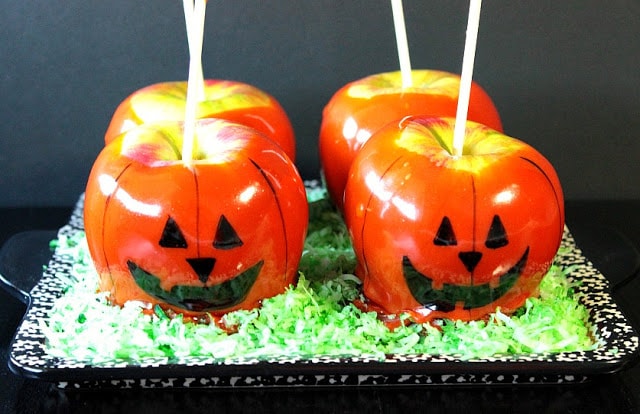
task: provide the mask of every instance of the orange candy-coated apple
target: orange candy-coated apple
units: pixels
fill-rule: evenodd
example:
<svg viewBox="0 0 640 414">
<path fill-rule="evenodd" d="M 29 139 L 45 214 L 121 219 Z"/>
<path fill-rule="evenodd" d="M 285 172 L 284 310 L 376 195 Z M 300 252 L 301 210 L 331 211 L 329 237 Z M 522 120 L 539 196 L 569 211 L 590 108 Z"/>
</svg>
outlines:
<svg viewBox="0 0 640 414">
<path fill-rule="evenodd" d="M 400 71 L 372 75 L 347 84 L 335 93 L 323 110 L 319 139 L 319 151 L 321 164 L 328 191 L 335 204 L 340 208 L 351 162 L 360 148 L 374 132 L 390 122 L 410 115 L 433 116 L 448 116 L 452 117 L 456 115 L 460 77 L 456 74 L 432 70 L 413 70 L 412 74 L 413 86 L 403 90 Z M 469 119 L 486 125 L 499 131 L 503 129 L 497 109 L 488 94 L 474 81 L 471 87 L 468 115 Z"/>
<path fill-rule="evenodd" d="M 181 160 L 182 125 L 178 122 L 142 125 L 128 131 L 105 146 L 94 163 L 86 188 L 84 214 L 86 235 L 92 259 L 100 276 L 100 289 L 110 293 L 110 300 L 118 306 L 135 299 L 189 316 L 220 315 L 232 310 L 254 308 L 265 298 L 278 294 L 295 281 L 307 227 L 308 209 L 304 185 L 294 165 L 280 147 L 251 128 L 219 119 L 204 119 L 197 121 L 193 160 L 188 165 Z"/>
<path fill-rule="evenodd" d="M 280 145 L 291 159 L 295 161 L 295 138 L 293 128 L 285 111 L 274 97 L 255 87 L 244 83 L 233 81 L 207 79 L 204 83 L 204 100 L 198 104 L 197 118 L 220 118 L 255 128 Z M 117 136 L 135 126 L 149 122 L 180 121 L 184 120 L 187 86 L 187 82 L 167 82 L 154 84 L 141 89 L 128 96 L 118 107 L 115 112 L 105 135 L 106 145 Z"/>
<path fill-rule="evenodd" d="M 525 303 L 526 298 L 536 294 L 540 282 L 552 263 L 562 238 L 564 227 L 564 200 L 559 180 L 553 166 L 530 145 L 477 123 L 468 122 L 462 156 L 452 156 L 454 118 L 409 117 L 377 131 L 363 147 L 354 160 L 345 192 L 344 214 L 358 261 L 357 275 L 363 279 L 365 297 L 389 315 L 407 311 L 428 320 L 441 317 L 459 320 L 479 319 L 500 307 L 502 312 L 510 313 Z"/>
</svg>

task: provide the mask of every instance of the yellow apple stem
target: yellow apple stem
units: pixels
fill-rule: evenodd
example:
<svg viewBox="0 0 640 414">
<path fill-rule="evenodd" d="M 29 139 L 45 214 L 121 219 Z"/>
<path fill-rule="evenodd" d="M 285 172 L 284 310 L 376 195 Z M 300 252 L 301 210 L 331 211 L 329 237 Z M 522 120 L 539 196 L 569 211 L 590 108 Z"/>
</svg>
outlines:
<svg viewBox="0 0 640 414">
<path fill-rule="evenodd" d="M 391 0 L 397 47 L 403 88 L 407 88 L 412 86 L 411 67 L 410 56 L 408 46 L 402 0 Z"/>
<path fill-rule="evenodd" d="M 197 30 L 194 32 L 194 25 L 197 18 L 194 13 L 194 0 L 183 0 L 183 4 L 187 35 L 187 39 L 189 44 L 195 41 L 194 37 L 197 37 Z M 197 99 L 200 101 L 204 100 L 205 96 L 204 89 L 204 77 L 201 56 L 198 60 L 197 76 L 196 80 L 199 87 Z"/>
<path fill-rule="evenodd" d="M 190 56 L 189 65 L 189 76 L 187 84 L 187 91 L 184 122 L 182 154 L 182 160 L 185 165 L 189 165 L 193 158 L 193 151 L 195 135 L 196 115 L 198 100 L 198 91 L 202 85 L 199 82 L 199 73 L 201 73 L 201 60 L 205 14 L 206 8 L 206 0 L 196 0 L 194 8 L 191 35 L 189 41 L 189 52 Z"/>
<path fill-rule="evenodd" d="M 453 151 L 455 156 L 461 156 L 463 152 L 465 134 L 472 79 L 478 32 L 481 7 L 482 0 L 470 0 L 470 4 L 463 59 L 460 86 L 454 130 L 453 145 Z"/>
</svg>

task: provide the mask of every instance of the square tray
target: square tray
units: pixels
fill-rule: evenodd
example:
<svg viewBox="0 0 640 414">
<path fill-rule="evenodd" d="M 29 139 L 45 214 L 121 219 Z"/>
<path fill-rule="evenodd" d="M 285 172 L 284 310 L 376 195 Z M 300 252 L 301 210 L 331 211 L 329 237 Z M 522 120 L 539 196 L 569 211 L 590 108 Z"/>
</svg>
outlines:
<svg viewBox="0 0 640 414">
<path fill-rule="evenodd" d="M 582 254 L 569 230 L 565 228 L 562 244 L 569 252 L 560 256 L 558 263 L 563 266 L 577 266 L 571 277 L 581 282 L 578 288 L 582 302 L 587 308 L 602 345 L 591 351 L 517 355 L 465 360 L 453 356 L 415 354 L 389 355 L 383 360 L 361 357 L 333 357 L 319 356 L 311 359 L 281 357 L 264 360 L 250 359 L 237 359 L 221 362 L 208 357 L 191 357 L 168 361 L 162 358 L 131 362 L 118 362 L 93 365 L 70 359 L 53 357 L 47 354 L 44 335 L 40 328 L 40 320 L 46 317 L 54 302 L 62 293 L 65 285 L 55 273 L 68 273 L 72 265 L 69 259 L 54 253 L 40 280 L 29 293 L 29 306 L 10 346 L 9 367 L 16 374 L 54 383 L 64 389 L 113 388 L 213 387 L 218 388 L 301 386 L 343 386 L 485 384 L 579 383 L 584 382 L 595 376 L 612 373 L 622 369 L 638 356 L 639 337 L 612 299 L 609 282 Z M 58 231 L 62 234 L 70 234 L 82 229 L 83 195 L 76 205 L 68 223 Z M 36 250 L 43 246 L 29 246 Z"/>
</svg>

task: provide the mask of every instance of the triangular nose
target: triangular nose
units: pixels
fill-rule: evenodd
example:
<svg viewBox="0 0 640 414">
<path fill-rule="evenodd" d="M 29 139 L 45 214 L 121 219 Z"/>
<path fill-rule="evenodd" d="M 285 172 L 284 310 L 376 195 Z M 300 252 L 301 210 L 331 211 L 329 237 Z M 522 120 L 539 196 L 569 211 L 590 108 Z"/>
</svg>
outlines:
<svg viewBox="0 0 640 414">
<path fill-rule="evenodd" d="M 467 252 L 460 252 L 459 257 L 465 267 L 469 272 L 473 272 L 473 271 L 479 262 L 482 256 L 482 253 L 475 251 L 469 251 Z"/>
<path fill-rule="evenodd" d="M 186 259 L 198 277 L 201 282 L 206 283 L 214 267 L 216 259 L 212 258 L 190 258 Z"/>
</svg>

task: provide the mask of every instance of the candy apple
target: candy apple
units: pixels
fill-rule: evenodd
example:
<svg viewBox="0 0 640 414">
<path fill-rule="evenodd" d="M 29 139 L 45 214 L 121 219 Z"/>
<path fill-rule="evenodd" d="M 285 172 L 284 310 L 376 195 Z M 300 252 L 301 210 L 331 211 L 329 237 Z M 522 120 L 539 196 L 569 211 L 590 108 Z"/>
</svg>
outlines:
<svg viewBox="0 0 640 414">
<path fill-rule="evenodd" d="M 454 156 L 452 150 L 454 118 L 409 117 L 385 127 L 372 136 L 355 157 L 345 191 L 344 214 L 358 262 L 357 275 L 364 280 L 364 294 L 374 307 L 378 307 L 388 314 L 397 314 L 406 311 L 423 320 L 443 317 L 458 320 L 480 319 L 499 307 L 503 313 L 510 313 L 525 303 L 526 298 L 536 294 L 540 281 L 551 265 L 562 238 L 564 229 L 564 209 L 563 194 L 557 174 L 549 161 L 531 146 L 478 123 L 468 122 L 462 156 Z"/>
<path fill-rule="evenodd" d="M 401 72 L 397 71 L 372 75 L 347 84 L 336 92 L 323 110 L 319 139 L 319 151 L 321 164 L 328 191 L 335 204 L 340 208 L 343 202 L 343 194 L 350 166 L 356 153 L 375 131 L 392 121 L 411 115 L 440 116 L 456 116 L 460 76 L 449 72 L 430 70 L 413 70 L 412 75 L 412 87 L 402 88 Z M 497 109 L 489 96 L 477 83 L 472 82 L 468 114 L 469 119 L 486 125 L 498 131 L 503 129 Z"/>
<path fill-rule="evenodd" d="M 218 119 L 202 119 L 197 122 L 193 161 L 185 165 L 181 158 L 182 124 L 178 122 L 140 125 L 119 136 L 103 148 L 92 167 L 85 194 L 84 220 L 89 251 L 100 277 L 100 290 L 108 292 L 113 303 L 119 305 L 135 300 L 165 308 L 188 316 L 219 315 L 232 310 L 255 308 L 262 299 L 283 292 L 295 279 L 307 229 L 308 209 L 304 185 L 293 163 L 280 147 L 252 128 Z"/>
<path fill-rule="evenodd" d="M 279 144 L 291 159 L 295 161 L 295 140 L 293 128 L 284 110 L 274 97 L 255 87 L 244 83 L 233 81 L 207 79 L 204 84 L 204 100 L 199 103 L 197 111 L 197 118 L 221 118 L 255 128 Z M 120 134 L 137 125 L 149 122 L 182 121 L 184 117 L 187 87 L 187 82 L 178 81 L 153 84 L 137 91 L 126 98 L 116 109 L 105 135 L 105 143 L 108 143 Z"/>
</svg>

